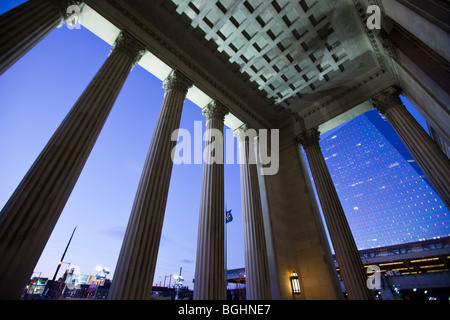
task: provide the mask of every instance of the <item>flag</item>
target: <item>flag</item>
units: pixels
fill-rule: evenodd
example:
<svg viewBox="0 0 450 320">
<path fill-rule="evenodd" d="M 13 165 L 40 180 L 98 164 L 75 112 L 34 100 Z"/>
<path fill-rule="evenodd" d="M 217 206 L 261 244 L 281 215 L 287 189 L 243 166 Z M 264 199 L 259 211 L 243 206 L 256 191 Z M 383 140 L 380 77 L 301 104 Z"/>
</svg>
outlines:
<svg viewBox="0 0 450 320">
<path fill-rule="evenodd" d="M 232 221 L 233 219 L 233 217 L 231 213 L 231 209 L 227 211 L 226 212 L 226 223 L 228 223 Z"/>
</svg>

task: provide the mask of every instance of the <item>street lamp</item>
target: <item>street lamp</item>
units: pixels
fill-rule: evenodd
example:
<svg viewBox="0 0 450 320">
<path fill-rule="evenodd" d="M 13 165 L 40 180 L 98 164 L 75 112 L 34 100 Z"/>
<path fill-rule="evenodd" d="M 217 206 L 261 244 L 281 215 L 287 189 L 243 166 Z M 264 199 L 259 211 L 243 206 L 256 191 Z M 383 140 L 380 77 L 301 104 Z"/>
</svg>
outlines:
<svg viewBox="0 0 450 320">
<path fill-rule="evenodd" d="M 174 286 L 176 290 L 175 300 L 177 300 L 179 296 L 179 293 L 183 283 L 184 279 L 181 275 L 181 272 L 182 268 L 180 268 L 180 275 L 174 275 L 173 277 L 175 280 L 175 284 Z"/>
<path fill-rule="evenodd" d="M 296 295 L 301 294 L 301 290 L 299 280 L 298 274 L 294 271 L 293 271 L 290 277 L 291 286 L 293 295 Z"/>
</svg>

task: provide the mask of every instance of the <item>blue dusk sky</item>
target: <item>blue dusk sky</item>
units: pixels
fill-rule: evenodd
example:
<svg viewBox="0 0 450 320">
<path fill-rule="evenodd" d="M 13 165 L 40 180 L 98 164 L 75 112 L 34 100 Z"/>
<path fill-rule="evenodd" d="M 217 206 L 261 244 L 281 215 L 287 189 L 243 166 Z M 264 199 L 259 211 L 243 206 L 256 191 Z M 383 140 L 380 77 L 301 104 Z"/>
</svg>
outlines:
<svg viewBox="0 0 450 320">
<path fill-rule="evenodd" d="M 64 260 L 72 265 L 79 266 L 82 274 L 94 274 L 97 265 L 108 267 L 113 275 L 141 173 L 164 96 L 164 90 L 161 81 L 138 65 L 131 72 L 120 94 L 34 271 L 34 275 L 52 278 L 73 229 L 77 227 L 75 234 Z M 0 207 L 4 206 L 32 164 L 88 84 L 108 57 L 111 46 L 86 29 L 69 29 L 63 26 L 50 34 L 0 77 L 0 198 Z M 202 176 L 202 164 L 181 164 L 173 167 L 154 283 L 164 282 L 165 275 L 178 274 L 181 266 L 185 284 L 192 288 L 192 280 L 194 276 Z M 228 242 L 228 268 L 244 268 L 243 227 L 242 229 L 239 165 L 235 164 L 225 165 L 225 199 L 228 209 L 232 209 L 234 220 L 227 224 Z M 205 128 L 205 119 L 199 107 L 186 99 L 183 110 L 180 127 L 193 132 L 194 121 L 202 121 Z M 25 1 L 0 1 L 0 14 Z M 68 264 L 63 264 L 58 276 L 62 275 Z"/>
<path fill-rule="evenodd" d="M 163 82 L 137 65 L 131 72 L 119 96 L 35 269 L 32 276 L 52 277 L 73 230 L 77 226 L 76 231 L 58 276 L 70 265 L 79 267 L 82 274 L 95 274 L 95 268 L 99 265 L 110 269 L 112 278 L 147 152 L 164 96 Z M 56 29 L 0 77 L 0 207 L 3 207 L 57 128 L 107 58 L 112 47 L 86 29 L 69 29 L 64 26 Z M 173 168 L 156 270 L 153 284 L 163 284 L 166 276 L 178 274 L 181 266 L 186 285 L 192 289 L 195 266 L 202 172 L 202 164 L 182 164 Z M 228 209 L 232 209 L 233 221 L 227 224 L 227 260 L 229 269 L 245 267 L 244 257 L 239 164 L 225 164 L 225 200 Z M 180 127 L 193 132 L 194 121 L 206 122 L 200 108 L 187 99 L 184 106 Z M 24 2 L 19 0 L 1 0 L 0 5 L 0 15 Z M 235 139 L 235 158 L 237 156 Z"/>
</svg>

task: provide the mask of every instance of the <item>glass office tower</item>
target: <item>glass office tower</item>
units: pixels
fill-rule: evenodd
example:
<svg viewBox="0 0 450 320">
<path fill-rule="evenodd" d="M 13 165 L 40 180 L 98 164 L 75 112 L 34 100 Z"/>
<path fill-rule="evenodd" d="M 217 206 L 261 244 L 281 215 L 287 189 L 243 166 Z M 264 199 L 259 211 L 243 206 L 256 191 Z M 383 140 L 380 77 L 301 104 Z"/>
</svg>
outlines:
<svg viewBox="0 0 450 320">
<path fill-rule="evenodd" d="M 384 117 L 375 110 L 372 110 L 348 122 L 332 132 L 322 136 L 320 144 L 324 156 L 358 248 L 359 250 L 450 236 L 450 217 L 449 212 L 390 125 Z"/>
</svg>

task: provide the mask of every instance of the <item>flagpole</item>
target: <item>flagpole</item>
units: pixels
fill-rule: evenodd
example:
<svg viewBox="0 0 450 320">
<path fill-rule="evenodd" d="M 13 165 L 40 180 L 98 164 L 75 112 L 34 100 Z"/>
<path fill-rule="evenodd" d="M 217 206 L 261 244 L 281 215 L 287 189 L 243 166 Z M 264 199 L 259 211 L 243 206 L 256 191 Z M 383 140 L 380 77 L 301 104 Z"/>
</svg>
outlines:
<svg viewBox="0 0 450 320">
<path fill-rule="evenodd" d="M 67 251 L 72 239 L 74 234 L 77 227 L 75 227 L 69 240 L 62 256 L 52 280 L 55 281 L 56 279 L 57 274 L 62 264 Z"/>
<path fill-rule="evenodd" d="M 65 257 L 66 253 L 68 249 L 74 234 L 77 227 L 75 227 L 69 240 L 67 244 L 63 254 L 57 267 L 51 283 L 50 284 L 49 288 L 47 290 L 47 294 L 46 292 L 45 296 L 50 296 L 52 299 L 53 297 L 53 296 L 55 288 L 55 281 L 58 273 Z M 57 293 L 58 292 L 54 293 L 57 294 Z"/>
</svg>

